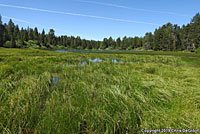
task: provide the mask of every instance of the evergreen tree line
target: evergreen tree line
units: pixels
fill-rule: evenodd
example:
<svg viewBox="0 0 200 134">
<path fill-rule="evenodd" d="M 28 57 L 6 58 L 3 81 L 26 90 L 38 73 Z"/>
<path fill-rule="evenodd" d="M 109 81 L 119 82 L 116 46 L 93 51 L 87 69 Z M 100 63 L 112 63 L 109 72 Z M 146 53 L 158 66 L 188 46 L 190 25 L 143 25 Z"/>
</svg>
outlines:
<svg viewBox="0 0 200 134">
<path fill-rule="evenodd" d="M 192 51 L 196 48 L 200 47 L 200 15 L 198 12 L 193 18 L 190 23 L 181 27 L 175 24 L 168 23 L 156 29 L 154 33 L 150 32 L 146 33 L 144 37 L 126 37 L 114 39 L 112 37 L 108 38 L 104 38 L 103 41 L 88 40 L 82 39 L 78 36 L 79 37 L 69 36 L 56 36 L 54 30 L 51 28 L 47 34 L 44 30 L 40 33 L 36 27 L 33 29 L 29 27 L 25 29 L 23 28 L 19 29 L 19 26 L 14 24 L 11 19 L 7 24 L 3 24 L 1 20 L 1 14 L 0 17 L 0 47 L 13 48 L 27 48 L 31 47 L 36 48 L 55 48 L 59 46 L 76 49 L 129 49 L 129 50 L 138 48 L 148 50 L 160 50 L 169 51 L 188 50 L 192 50 Z"/>
</svg>

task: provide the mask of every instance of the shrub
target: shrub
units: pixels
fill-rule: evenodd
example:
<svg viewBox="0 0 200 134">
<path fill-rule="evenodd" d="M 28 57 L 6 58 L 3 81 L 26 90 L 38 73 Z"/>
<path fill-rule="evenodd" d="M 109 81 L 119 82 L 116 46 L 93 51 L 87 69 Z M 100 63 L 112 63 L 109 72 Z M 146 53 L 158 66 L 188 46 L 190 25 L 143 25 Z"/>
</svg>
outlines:
<svg viewBox="0 0 200 134">
<path fill-rule="evenodd" d="M 42 49 L 47 49 L 47 47 L 42 45 L 41 48 Z"/>
<path fill-rule="evenodd" d="M 33 44 L 28 48 L 39 49 L 40 47 L 41 46 L 34 44 Z"/>
<path fill-rule="evenodd" d="M 196 49 L 195 52 L 200 54 L 200 47 Z"/>
<path fill-rule="evenodd" d="M 24 46 L 24 42 L 20 40 L 17 40 L 16 43 L 16 47 L 19 48 L 23 48 Z"/>
<path fill-rule="evenodd" d="M 12 45 L 11 41 L 6 41 L 3 46 L 3 47 L 7 48 L 11 48 L 12 46 Z"/>
<path fill-rule="evenodd" d="M 25 42 L 27 46 L 31 47 L 38 44 L 38 42 L 36 41 L 30 40 L 27 42 Z"/>
</svg>

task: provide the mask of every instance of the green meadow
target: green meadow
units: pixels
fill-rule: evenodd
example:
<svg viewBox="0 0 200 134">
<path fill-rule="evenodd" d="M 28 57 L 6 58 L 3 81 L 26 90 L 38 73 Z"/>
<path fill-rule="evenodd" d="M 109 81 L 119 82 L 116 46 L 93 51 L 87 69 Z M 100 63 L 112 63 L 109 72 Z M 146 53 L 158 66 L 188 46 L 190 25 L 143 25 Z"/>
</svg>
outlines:
<svg viewBox="0 0 200 134">
<path fill-rule="evenodd" d="M 0 133 L 7 134 L 35 134 L 39 133 L 52 134 L 60 133 L 69 134 L 133 134 L 142 133 L 140 129 L 199 129 L 200 123 L 200 55 L 196 54 L 175 52 L 157 52 L 129 53 L 73 53 L 57 52 L 29 49 L 8 49 L 0 48 Z"/>
</svg>

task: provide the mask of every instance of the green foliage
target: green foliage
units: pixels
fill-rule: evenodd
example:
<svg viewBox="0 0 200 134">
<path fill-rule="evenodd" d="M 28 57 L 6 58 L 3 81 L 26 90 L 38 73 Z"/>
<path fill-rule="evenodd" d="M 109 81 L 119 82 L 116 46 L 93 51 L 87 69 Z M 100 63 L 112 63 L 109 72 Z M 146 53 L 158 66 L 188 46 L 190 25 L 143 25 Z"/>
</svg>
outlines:
<svg viewBox="0 0 200 134">
<path fill-rule="evenodd" d="M 26 46 L 30 47 L 28 48 L 33 48 L 37 49 L 41 47 L 38 45 L 38 41 L 32 40 L 27 41 L 29 42 L 25 42 Z"/>
<path fill-rule="evenodd" d="M 42 45 L 41 48 L 42 49 L 47 49 L 47 47 Z"/>
<path fill-rule="evenodd" d="M 23 43 L 25 42 L 21 40 L 17 40 L 16 43 L 16 47 L 19 48 L 24 48 L 26 46 L 24 46 L 25 44 Z"/>
<path fill-rule="evenodd" d="M 1 15 L 0 16 L 0 47 L 2 47 L 3 43 L 3 34 L 5 29 L 4 28 L 2 24 Z"/>
<path fill-rule="evenodd" d="M 103 49 L 108 50 L 112 49 L 133 50 L 139 50 L 142 48 L 146 50 L 165 51 L 184 51 L 182 50 L 192 51 L 196 48 L 200 47 L 200 22 L 199 24 L 200 16 L 198 12 L 193 18 L 190 23 L 181 27 L 175 24 L 168 23 L 158 28 L 152 33 L 146 33 L 144 37 L 128 37 L 124 36 L 121 40 L 121 38 L 114 39 L 111 37 L 102 39 L 104 41 L 98 41 L 81 39 L 78 35 L 77 37 L 71 36 L 56 36 L 54 29 L 50 29 L 47 34 L 43 29 L 42 33 L 39 33 L 37 27 L 33 28 L 21 29 L 10 20 L 7 24 L 3 24 L 0 16 L 0 31 L 2 31 L 0 34 L 0 47 L 8 41 L 12 42 L 11 48 L 21 48 L 25 47 L 34 48 L 42 48 L 42 49 L 46 48 L 50 49 L 55 48 L 61 48 L 84 49 Z"/>
<path fill-rule="evenodd" d="M 6 41 L 3 46 L 3 47 L 8 48 L 12 48 L 12 44 L 11 41 Z"/>
<path fill-rule="evenodd" d="M 200 54 L 200 47 L 196 49 L 195 52 L 199 54 Z"/>
</svg>

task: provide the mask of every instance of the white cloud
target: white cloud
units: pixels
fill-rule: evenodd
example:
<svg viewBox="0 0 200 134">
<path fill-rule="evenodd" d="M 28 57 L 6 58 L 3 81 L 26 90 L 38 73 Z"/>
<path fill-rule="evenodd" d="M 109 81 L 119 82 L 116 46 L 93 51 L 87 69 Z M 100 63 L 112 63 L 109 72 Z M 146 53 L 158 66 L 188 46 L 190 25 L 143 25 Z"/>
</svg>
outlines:
<svg viewBox="0 0 200 134">
<path fill-rule="evenodd" d="M 10 19 L 20 22 L 24 23 L 31 24 L 31 23 L 25 20 L 14 18 L 15 17 L 2 16 L 3 18 Z"/>
<path fill-rule="evenodd" d="M 108 17 L 98 16 L 83 14 L 73 13 L 69 12 L 65 12 L 50 10 L 36 8 L 26 7 L 20 6 L 10 5 L 4 4 L 0 4 L 0 6 L 5 7 L 15 8 L 29 10 L 44 12 L 50 13 L 61 14 L 66 15 L 77 16 L 84 17 L 93 18 L 100 19 L 109 20 L 121 22 L 135 23 L 149 25 L 159 25 L 159 24 L 148 22 L 141 21 L 129 20 L 124 19 L 112 18 Z"/>
<path fill-rule="evenodd" d="M 126 9 L 131 10 L 139 11 L 146 12 L 155 13 L 166 14 L 178 16 L 189 17 L 191 16 L 183 14 L 173 12 L 163 11 L 158 11 L 146 9 L 136 8 L 129 7 L 121 5 L 113 4 L 109 3 L 105 3 L 93 1 L 83 0 L 75 0 L 75 1 L 87 3 L 100 5 L 113 7 Z"/>
<path fill-rule="evenodd" d="M 28 21 L 16 18 L 12 17 L 4 16 L 2 16 L 2 18 L 9 19 L 11 19 L 15 21 L 24 23 L 32 25 L 35 27 L 39 27 L 38 26 L 42 28 L 50 29 L 54 29 L 54 30 L 66 33 L 71 34 L 73 33 L 69 32 L 68 32 L 62 29 L 54 28 L 55 27 L 50 27 L 39 24 L 35 24 Z"/>
</svg>

